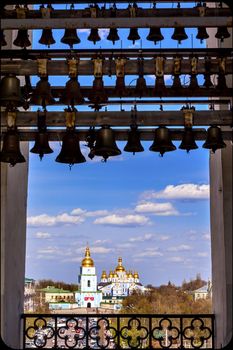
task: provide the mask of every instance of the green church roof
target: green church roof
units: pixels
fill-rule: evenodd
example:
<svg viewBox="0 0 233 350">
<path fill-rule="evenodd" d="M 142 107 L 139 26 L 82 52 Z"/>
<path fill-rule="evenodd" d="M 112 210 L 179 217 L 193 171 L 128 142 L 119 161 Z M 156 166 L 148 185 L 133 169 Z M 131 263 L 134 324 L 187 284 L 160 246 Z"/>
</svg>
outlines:
<svg viewBox="0 0 233 350">
<path fill-rule="evenodd" d="M 39 290 L 39 291 L 49 293 L 63 293 L 61 294 L 68 293 L 74 293 L 72 292 L 71 291 L 58 288 L 51 286 L 46 286 L 48 287 Z"/>
</svg>

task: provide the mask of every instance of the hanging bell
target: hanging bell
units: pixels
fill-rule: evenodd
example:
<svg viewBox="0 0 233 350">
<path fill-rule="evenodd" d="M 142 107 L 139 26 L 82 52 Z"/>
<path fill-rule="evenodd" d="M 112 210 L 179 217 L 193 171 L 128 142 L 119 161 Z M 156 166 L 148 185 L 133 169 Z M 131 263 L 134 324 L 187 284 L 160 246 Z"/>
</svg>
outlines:
<svg viewBox="0 0 233 350">
<path fill-rule="evenodd" d="M 89 100 L 96 105 L 107 102 L 108 98 L 108 97 L 104 88 L 104 85 L 102 77 L 95 77 L 94 81 L 93 82 L 93 87 L 91 91 L 89 96 Z"/>
<path fill-rule="evenodd" d="M 162 157 L 165 152 L 173 151 L 176 150 L 176 146 L 172 143 L 169 129 L 163 126 L 161 126 L 155 130 L 155 136 L 153 144 L 150 146 L 149 150 L 152 151 L 156 152 L 160 152 L 160 153 Z"/>
<path fill-rule="evenodd" d="M 164 80 L 164 77 L 163 76 L 159 76 L 159 78 L 157 75 L 155 82 L 155 91 L 157 91 L 159 92 L 160 95 L 162 91 L 163 92 L 166 88 Z"/>
<path fill-rule="evenodd" d="M 38 130 L 37 134 L 36 132 L 35 143 L 33 147 L 30 151 L 31 152 L 37 154 L 39 154 L 41 161 L 44 155 L 44 154 L 48 154 L 53 153 L 53 150 L 50 148 L 48 140 L 48 135 L 46 131 L 44 130 Z"/>
<path fill-rule="evenodd" d="M 215 38 L 222 40 L 221 41 L 221 42 L 225 41 L 223 40 L 230 37 L 230 32 L 229 34 L 227 27 L 225 26 L 221 26 L 223 27 L 218 27 L 217 32 L 215 36 Z"/>
<path fill-rule="evenodd" d="M 0 161 L 3 162 L 9 163 L 13 166 L 18 163 L 22 163 L 26 161 L 20 150 L 20 141 L 18 132 L 14 129 L 9 129 L 4 136 L 3 141 L 3 145 L 2 150 L 0 154 Z"/>
<path fill-rule="evenodd" d="M 145 38 L 149 41 L 153 41 L 155 44 L 159 41 L 161 41 L 165 38 L 164 37 L 161 33 L 161 32 L 160 28 L 155 27 L 151 27 L 153 28 L 150 28 L 150 31 L 147 37 Z"/>
<path fill-rule="evenodd" d="M 216 126 L 210 126 L 207 131 L 207 137 L 205 142 L 202 147 L 208 149 L 213 149 L 211 150 L 215 153 L 216 150 L 219 149 L 227 147 L 223 140 L 222 135 L 222 133 L 220 128 Z"/>
<path fill-rule="evenodd" d="M 90 150 L 89 154 L 88 155 L 89 158 L 92 159 L 95 157 L 94 146 L 96 138 L 95 129 L 95 127 L 90 127 L 88 134 L 86 138 L 87 145 L 86 145 Z"/>
<path fill-rule="evenodd" d="M 78 36 L 77 37 L 77 33 L 76 29 L 72 28 L 74 29 L 68 28 L 70 29 L 65 29 L 64 35 L 61 39 L 61 42 L 70 46 L 70 48 L 72 48 L 74 44 L 79 44 L 81 42 Z"/>
<path fill-rule="evenodd" d="M 172 83 L 172 88 L 177 89 L 183 88 L 183 87 L 180 80 L 180 76 L 178 75 L 174 75 L 173 84 Z"/>
<path fill-rule="evenodd" d="M 31 46 L 31 42 L 30 42 L 28 33 L 27 29 L 19 29 L 17 35 L 16 39 L 13 42 L 14 45 L 19 47 L 24 48 Z"/>
<path fill-rule="evenodd" d="M 94 148 L 94 155 L 103 157 L 104 161 L 106 161 L 108 157 L 112 156 L 116 156 L 121 154 L 121 152 L 117 145 L 115 141 L 115 137 L 114 132 L 109 126 L 105 125 L 104 124 L 101 129 L 97 131 L 95 147 Z"/>
<path fill-rule="evenodd" d="M 120 40 L 120 37 L 119 37 L 117 28 L 110 28 L 109 35 L 108 33 L 107 40 L 108 40 L 113 42 L 113 46 L 114 45 L 116 41 Z"/>
<path fill-rule="evenodd" d="M 138 33 L 138 29 L 136 28 L 131 28 L 129 34 L 127 38 L 128 40 L 133 41 L 133 44 L 135 44 L 135 41 L 140 40 L 140 37 Z"/>
<path fill-rule="evenodd" d="M 3 47 L 1 46 L 6 46 L 7 44 L 6 39 L 5 41 L 5 36 L 3 30 L 0 30 L 0 46 Z"/>
<path fill-rule="evenodd" d="M 218 73 L 217 82 L 216 88 L 220 90 L 226 89 L 227 87 L 226 82 L 226 78 L 224 74 L 220 73 L 219 75 Z"/>
<path fill-rule="evenodd" d="M 6 76 L 1 80 L 0 85 L 0 105 L 6 107 L 6 106 L 10 107 L 14 107 L 22 105 L 23 102 L 21 96 L 20 81 L 15 75 L 11 74 L 7 75 L 9 76 Z"/>
<path fill-rule="evenodd" d="M 144 77 L 143 76 L 139 76 L 139 78 L 137 78 L 135 90 L 136 95 L 140 97 L 141 98 L 143 96 L 147 89 L 146 81 Z"/>
<path fill-rule="evenodd" d="M 186 150 L 187 152 L 187 154 L 190 150 L 197 149 L 198 147 L 195 141 L 193 130 L 191 127 L 186 127 L 184 131 L 181 144 L 179 145 L 179 149 Z"/>
<path fill-rule="evenodd" d="M 55 44 L 56 41 L 54 40 L 52 32 L 52 29 L 43 29 L 42 32 L 41 38 L 39 39 L 39 43 L 43 45 L 45 45 L 49 47 L 51 46 L 49 45 Z"/>
<path fill-rule="evenodd" d="M 196 74 L 192 74 L 190 78 L 189 89 L 192 90 L 198 89 L 199 87 Z"/>
<path fill-rule="evenodd" d="M 144 150 L 143 146 L 141 145 L 140 138 L 140 133 L 138 130 L 136 125 L 131 125 L 131 129 L 128 134 L 128 139 L 127 143 L 124 148 L 124 151 L 128 152 L 132 152 L 134 154 L 137 152 L 143 152 Z"/>
<path fill-rule="evenodd" d="M 203 40 L 210 38 L 209 37 L 209 36 L 207 32 L 205 27 L 199 27 L 197 28 L 198 32 L 196 36 L 196 38 L 200 40 L 202 44 Z"/>
<path fill-rule="evenodd" d="M 204 74 L 204 81 L 203 86 L 207 88 L 209 88 L 213 87 L 213 84 L 211 80 L 210 74 Z"/>
<path fill-rule="evenodd" d="M 73 129 L 71 130 L 67 129 L 62 141 L 62 147 L 60 152 L 55 161 L 61 163 L 65 163 L 70 165 L 70 166 L 77 163 L 83 163 L 87 161 L 81 152 L 79 143 L 79 139 L 77 134 Z"/>
<path fill-rule="evenodd" d="M 88 37 L 87 40 L 92 41 L 94 44 L 95 45 L 97 41 L 100 41 L 101 39 L 99 35 L 98 30 L 97 28 L 92 28 Z"/>
<path fill-rule="evenodd" d="M 60 97 L 60 102 L 66 105 L 70 105 L 72 106 L 76 105 L 81 104 L 84 102 L 84 99 L 81 93 L 80 89 L 80 85 L 76 78 L 71 78 L 66 84 L 66 86 L 63 94 L 61 98 Z"/>
<path fill-rule="evenodd" d="M 176 27 L 174 30 L 173 34 L 171 38 L 174 40 L 177 40 L 180 45 L 181 41 L 188 39 L 188 37 L 185 31 L 184 27 Z"/>
<path fill-rule="evenodd" d="M 55 102 L 54 98 L 52 97 L 50 85 L 46 76 L 45 78 L 41 78 L 37 84 L 33 93 L 30 101 L 31 103 L 36 105 L 40 105 L 44 107 L 48 105 L 54 104 Z"/>
<path fill-rule="evenodd" d="M 119 95 L 121 97 L 125 96 L 126 94 L 125 79 L 124 76 L 122 77 L 117 77 L 116 80 L 116 85 L 115 87 L 116 95 Z"/>
</svg>

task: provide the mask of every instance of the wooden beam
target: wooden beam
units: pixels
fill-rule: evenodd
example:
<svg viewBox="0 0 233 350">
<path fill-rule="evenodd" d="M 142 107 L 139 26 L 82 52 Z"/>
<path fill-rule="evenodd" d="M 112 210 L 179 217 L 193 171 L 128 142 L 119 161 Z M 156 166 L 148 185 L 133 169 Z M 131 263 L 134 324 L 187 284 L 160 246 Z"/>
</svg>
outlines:
<svg viewBox="0 0 233 350">
<path fill-rule="evenodd" d="M 94 126 L 98 126 L 106 124 L 116 127 L 119 126 L 129 126 L 132 122 L 132 116 L 131 112 L 120 111 L 102 112 L 96 112 L 76 112 L 76 124 L 81 127 Z M 145 127 L 162 125 L 171 126 L 184 126 L 184 116 L 182 111 L 137 111 L 137 125 Z M 193 122 L 194 126 L 208 126 L 213 124 L 217 125 L 226 126 L 232 125 L 233 121 L 231 111 L 217 111 L 207 110 L 205 111 L 194 111 L 193 116 Z M 18 127 L 37 127 L 37 112 L 20 112 L 17 113 L 16 123 Z M 46 122 L 48 127 L 64 127 L 65 123 L 65 113 L 60 111 L 46 112 Z M 1 124 L 4 128 L 6 125 L 6 117 L 5 112 L 1 112 Z"/>
<path fill-rule="evenodd" d="M 25 130 L 21 129 L 23 130 L 19 130 L 20 136 L 20 141 L 35 141 L 36 131 L 29 130 Z M 48 136 L 50 141 L 61 141 L 66 131 L 58 129 L 60 130 L 54 130 L 48 131 Z M 140 130 L 139 128 L 140 134 L 140 139 L 143 141 L 153 141 L 154 137 L 154 129 Z M 129 129 L 121 130 L 114 129 L 115 135 L 117 141 L 127 141 L 128 137 L 128 133 Z M 195 140 L 202 141 L 206 139 L 207 134 L 205 129 L 194 129 Z M 172 140 L 177 141 L 181 140 L 183 133 L 183 129 L 171 129 L 171 136 Z M 80 141 L 85 141 L 88 133 L 88 129 L 84 130 L 77 130 L 78 135 Z M 232 131 L 222 131 L 223 139 L 226 140 L 232 140 Z M 0 135 L 2 140 L 5 133 L 5 131 Z"/>
<path fill-rule="evenodd" d="M 1 74 L 4 75 L 12 73 L 18 75 L 37 75 L 38 71 L 37 66 L 37 62 L 29 60 L 6 60 L 2 60 L 1 65 Z M 68 75 L 68 65 L 66 60 L 59 60 L 59 65 L 57 60 L 48 61 L 47 69 L 48 75 Z M 79 63 L 78 68 L 78 75 L 93 75 L 93 62 L 89 60 L 85 60 L 81 59 Z M 129 59 L 125 66 L 125 75 L 138 75 L 138 64 L 137 60 Z M 105 60 L 103 63 L 103 75 L 115 75 L 116 73 L 115 65 L 114 60 Z M 155 72 L 155 66 L 154 59 L 146 59 L 144 62 L 144 75 L 153 75 Z M 166 59 L 164 66 L 164 74 L 173 74 L 174 70 L 174 64 L 172 59 Z M 191 61 L 187 59 L 182 60 L 181 67 L 181 74 L 190 74 L 191 68 Z M 210 62 L 210 74 L 217 74 L 219 71 L 219 65 L 218 60 L 213 58 Z M 205 63 L 205 59 L 201 58 L 198 60 L 198 64 L 197 68 L 198 74 L 203 74 L 206 72 Z M 233 74 L 233 59 L 227 58 L 226 61 L 226 74 Z"/>
<path fill-rule="evenodd" d="M 187 28 L 202 27 L 210 27 L 225 26 L 232 27 L 232 17 L 227 17 L 159 17 L 155 19 L 150 17 L 146 18 L 141 17 L 133 18 L 82 18 L 77 20 L 76 18 L 63 18 L 62 20 L 59 18 L 52 18 L 24 19 L 1 19 L 1 29 L 38 29 L 49 28 L 53 29 L 76 28 L 82 29 L 97 28 L 147 28 L 153 27 L 166 28 L 173 28 L 183 26 Z"/>
</svg>

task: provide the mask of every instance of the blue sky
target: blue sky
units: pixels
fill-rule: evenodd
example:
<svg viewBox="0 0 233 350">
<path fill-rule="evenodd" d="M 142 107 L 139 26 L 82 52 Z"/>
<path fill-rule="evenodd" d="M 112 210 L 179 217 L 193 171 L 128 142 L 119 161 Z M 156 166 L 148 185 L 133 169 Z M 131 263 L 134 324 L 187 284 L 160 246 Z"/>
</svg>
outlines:
<svg viewBox="0 0 233 350">
<path fill-rule="evenodd" d="M 189 153 L 179 150 L 165 154 L 163 158 L 148 150 L 152 142 L 144 142 L 144 153 L 134 155 L 123 152 L 125 142 L 117 142 L 123 154 L 109 159 L 105 164 L 97 157 L 92 160 L 87 159 L 88 150 L 84 143 L 80 146 L 88 162 L 73 166 L 70 172 L 69 166 L 54 162 L 61 146 L 58 142 L 51 142 L 54 154 L 46 155 L 41 162 L 37 155 L 30 153 L 29 170 L 28 215 L 26 275 L 35 279 L 48 278 L 76 283 L 80 264 L 86 244 L 88 241 L 99 276 L 104 268 L 108 271 L 115 268 L 118 256 L 122 256 L 126 269 L 138 271 L 142 283 L 157 285 L 171 281 L 180 285 L 184 279 L 194 278 L 198 272 L 205 279 L 211 278 L 209 222 L 209 196 L 208 151 L 201 148 L 202 142 L 198 142 L 199 149 Z M 162 29 L 165 39 L 162 43 L 162 47 L 177 46 L 176 42 L 170 40 L 172 30 Z M 68 48 L 59 42 L 64 30 L 53 32 L 57 43 L 50 48 Z M 90 48 L 95 47 L 86 40 L 87 32 L 79 32 L 81 44 L 76 47 L 82 48 L 88 44 Z M 56 85 L 64 85 L 68 78 L 50 77 L 50 82 Z M 46 48 L 37 43 L 42 31 L 34 31 L 34 48 Z M 106 40 L 106 31 L 102 31 L 102 43 L 95 46 L 108 48 L 110 43 Z M 124 38 L 128 35 L 128 30 L 119 30 L 119 35 Z M 190 38 L 179 47 L 191 47 Z M 145 38 L 148 31 L 140 29 L 140 35 Z M 131 47 L 132 43 L 124 39 L 124 47 Z M 198 41 L 194 40 L 195 47 L 205 47 Z M 143 48 L 151 44 L 143 38 Z M 82 78 L 79 82 L 90 84 L 89 80 Z M 153 77 L 147 77 L 148 83 L 153 84 Z M 186 31 L 196 35 L 196 31 L 191 29 Z M 148 110 L 159 107 L 149 106 Z M 47 110 L 55 110 L 51 105 Z M 142 105 L 137 108 L 142 111 Z M 172 108 L 182 108 L 173 105 Z M 33 83 L 37 81 L 35 76 Z M 137 42 L 135 47 L 139 47 Z"/>
</svg>

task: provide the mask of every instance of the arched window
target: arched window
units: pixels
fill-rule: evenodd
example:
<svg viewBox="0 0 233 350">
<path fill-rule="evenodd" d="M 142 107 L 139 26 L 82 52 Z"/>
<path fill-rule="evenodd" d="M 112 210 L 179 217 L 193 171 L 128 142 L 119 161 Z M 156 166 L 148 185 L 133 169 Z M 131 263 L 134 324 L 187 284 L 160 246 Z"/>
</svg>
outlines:
<svg viewBox="0 0 233 350">
<path fill-rule="evenodd" d="M 87 286 L 90 287 L 90 283 L 91 284 L 89 279 L 87 282 Z"/>
</svg>

